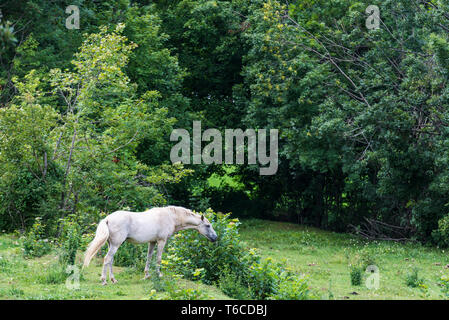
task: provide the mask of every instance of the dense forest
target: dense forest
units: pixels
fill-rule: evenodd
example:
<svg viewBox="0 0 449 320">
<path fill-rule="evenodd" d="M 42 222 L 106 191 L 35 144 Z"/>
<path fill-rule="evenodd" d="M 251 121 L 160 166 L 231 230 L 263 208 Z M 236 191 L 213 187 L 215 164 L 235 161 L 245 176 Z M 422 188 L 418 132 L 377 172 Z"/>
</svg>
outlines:
<svg viewBox="0 0 449 320">
<path fill-rule="evenodd" d="M 443 0 L 375 0 L 217 1 L 195 0 L 170 1 L 130 0 L 93 1 L 1 0 L 0 32 L 0 230 L 28 230 L 38 216 L 51 236 L 58 234 L 58 220 L 74 213 L 87 225 L 98 221 L 99 214 L 125 208 L 136 211 L 167 204 L 181 205 L 197 210 L 211 208 L 237 216 L 289 221 L 340 232 L 355 232 L 372 239 L 413 239 L 442 246 L 449 245 L 449 20 L 449 3 Z M 279 163 L 276 175 L 260 175 L 258 165 L 172 164 L 170 133 L 178 127 L 191 131 L 193 121 L 201 121 L 203 128 L 279 129 Z M 68 5 L 79 7 L 80 29 L 66 27 Z M 377 17 L 367 7 L 375 5 L 379 9 Z M 370 27 L 376 17 L 379 26 Z"/>
</svg>

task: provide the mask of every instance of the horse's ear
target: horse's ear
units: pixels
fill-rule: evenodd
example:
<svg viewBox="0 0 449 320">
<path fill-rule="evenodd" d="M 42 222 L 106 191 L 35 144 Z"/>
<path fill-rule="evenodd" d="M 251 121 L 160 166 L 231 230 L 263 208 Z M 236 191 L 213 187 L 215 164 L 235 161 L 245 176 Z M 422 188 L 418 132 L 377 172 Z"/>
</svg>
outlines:
<svg viewBox="0 0 449 320">
<path fill-rule="evenodd" d="M 201 218 L 202 221 L 204 221 L 204 215 L 202 215 Z"/>
</svg>

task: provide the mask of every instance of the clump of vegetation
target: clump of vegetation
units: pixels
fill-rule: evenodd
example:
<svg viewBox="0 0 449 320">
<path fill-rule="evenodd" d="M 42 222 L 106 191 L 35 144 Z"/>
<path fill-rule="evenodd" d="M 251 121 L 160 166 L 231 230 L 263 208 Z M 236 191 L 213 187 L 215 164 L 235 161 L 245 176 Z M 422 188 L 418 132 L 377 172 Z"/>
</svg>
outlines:
<svg viewBox="0 0 449 320">
<path fill-rule="evenodd" d="M 40 257 L 50 252 L 51 250 L 51 245 L 48 238 L 45 235 L 45 226 L 41 222 L 41 218 L 37 217 L 35 220 L 35 222 L 29 231 L 22 239 L 23 248 L 23 252 L 26 257 Z"/>
<path fill-rule="evenodd" d="M 222 292 L 231 297 L 241 300 L 249 299 L 249 291 L 247 287 L 245 287 L 241 279 L 242 278 L 237 277 L 235 273 L 230 270 L 224 270 L 218 281 L 218 286 Z"/>
<path fill-rule="evenodd" d="M 61 220 L 61 228 L 62 230 L 60 240 L 60 248 L 59 261 L 62 266 L 71 265 L 75 265 L 76 255 L 81 243 L 81 228 L 79 224 L 76 219 L 76 215 L 71 215 Z"/>
<path fill-rule="evenodd" d="M 365 246 L 358 250 L 357 249 L 357 253 L 353 255 L 346 253 L 346 256 L 349 261 L 349 267 L 350 279 L 351 285 L 356 286 L 361 286 L 363 279 L 363 275 L 365 271 L 370 266 L 376 264 L 377 259 L 375 254 L 367 247 Z"/>
<path fill-rule="evenodd" d="M 44 284 L 60 284 L 65 282 L 67 278 L 68 274 L 67 274 L 65 269 L 61 264 L 57 263 L 52 265 L 51 265 L 43 270 L 42 269 L 43 272 L 37 276 L 37 279 L 39 283 Z"/>
<path fill-rule="evenodd" d="M 143 272 L 146 262 L 147 256 L 147 252 L 148 244 L 136 244 L 124 242 L 119 248 L 114 256 L 114 265 L 118 266 L 129 267 L 134 269 Z M 103 251 L 107 251 L 107 246 L 103 247 Z M 154 258 L 155 253 L 152 257 Z"/>
<path fill-rule="evenodd" d="M 23 290 L 14 286 L 13 286 L 7 291 L 8 295 L 18 298 L 22 298 L 24 295 L 25 294 Z"/>
<path fill-rule="evenodd" d="M 449 215 L 446 215 L 438 221 L 438 229 L 432 231 L 432 238 L 435 243 L 442 247 L 448 247 L 449 245 Z"/>
<path fill-rule="evenodd" d="M 188 288 L 182 286 L 180 280 L 182 279 L 182 275 L 174 274 L 167 274 L 163 277 L 159 277 L 153 269 L 150 277 L 152 284 L 153 288 L 149 294 L 149 299 L 168 300 L 204 300 L 209 298 L 201 289 L 197 288 Z M 161 292 L 164 294 L 162 296 L 156 297 L 156 293 Z"/>
<path fill-rule="evenodd" d="M 273 294 L 268 298 L 278 300 L 306 300 L 316 298 L 309 288 L 309 284 L 306 277 L 295 275 L 289 273 L 283 272 L 279 277 L 278 284 Z"/>
<path fill-rule="evenodd" d="M 449 299 L 449 276 L 447 275 L 442 275 L 440 278 L 438 283 L 440 287 L 441 293 L 442 298 L 447 299 Z"/>
<path fill-rule="evenodd" d="M 424 285 L 424 280 L 419 276 L 419 272 L 418 268 L 415 267 L 406 274 L 405 281 L 406 285 L 413 288 L 420 287 L 423 283 Z"/>
<path fill-rule="evenodd" d="M 288 287 L 283 286 L 283 282 L 290 282 L 290 287 L 296 290 L 293 296 L 309 297 L 308 291 L 304 290 L 299 294 L 300 289 L 305 280 L 293 277 L 283 264 L 274 262 L 271 258 L 262 259 L 256 249 L 247 249 L 241 244 L 238 228 L 240 223 L 238 219 L 232 219 L 229 214 L 216 213 L 210 209 L 203 213 L 212 224 L 219 238 L 214 244 L 210 242 L 196 232 L 184 232 L 176 234 L 168 247 L 168 257 L 163 263 L 164 267 L 182 275 L 189 279 L 194 279 L 194 272 L 199 269 L 203 270 L 202 281 L 208 284 L 216 284 L 232 297 L 239 298 L 265 299 L 279 295 L 287 296 L 285 291 Z"/>
<path fill-rule="evenodd" d="M 362 270 L 360 266 L 351 266 L 350 269 L 350 275 L 351 285 L 356 286 L 360 286 L 362 282 Z"/>
</svg>

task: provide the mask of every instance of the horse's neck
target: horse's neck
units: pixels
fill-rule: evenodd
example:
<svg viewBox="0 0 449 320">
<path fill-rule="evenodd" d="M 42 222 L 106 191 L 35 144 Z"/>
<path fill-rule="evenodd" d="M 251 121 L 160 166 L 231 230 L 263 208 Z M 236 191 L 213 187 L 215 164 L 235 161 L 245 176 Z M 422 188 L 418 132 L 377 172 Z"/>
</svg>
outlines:
<svg viewBox="0 0 449 320">
<path fill-rule="evenodd" d="M 182 214 L 177 214 L 177 216 L 175 220 L 175 232 L 181 231 L 182 230 L 195 228 L 198 225 L 193 217 Z"/>
</svg>

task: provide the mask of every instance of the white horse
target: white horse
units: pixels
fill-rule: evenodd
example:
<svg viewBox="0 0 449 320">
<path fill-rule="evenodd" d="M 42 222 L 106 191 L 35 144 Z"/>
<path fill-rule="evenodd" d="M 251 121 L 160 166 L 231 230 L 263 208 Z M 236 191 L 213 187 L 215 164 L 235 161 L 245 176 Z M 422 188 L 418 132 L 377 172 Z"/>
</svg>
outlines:
<svg viewBox="0 0 449 320">
<path fill-rule="evenodd" d="M 94 240 L 90 243 L 86 251 L 83 267 L 87 267 L 92 258 L 107 241 L 109 245 L 109 249 L 104 259 L 103 268 L 101 278 L 102 284 L 106 286 L 106 272 L 109 266 L 109 276 L 112 283 L 116 283 L 112 270 L 113 259 L 114 255 L 121 244 L 126 240 L 133 243 L 149 243 L 147 259 L 145 269 L 145 279 L 149 278 L 149 266 L 154 248 L 157 242 L 157 262 L 156 269 L 159 276 L 161 276 L 160 267 L 162 253 L 167 240 L 175 233 L 181 230 L 190 229 L 194 229 L 214 243 L 217 239 L 217 235 L 209 221 L 202 215 L 195 214 L 190 210 L 182 207 L 172 206 L 160 208 L 153 208 L 144 212 L 116 211 L 99 222 Z"/>
</svg>

